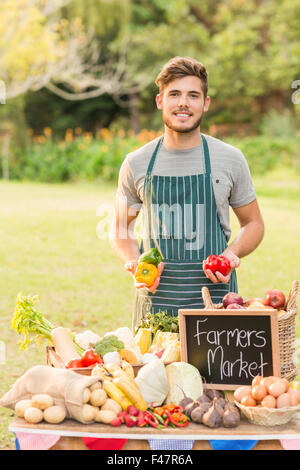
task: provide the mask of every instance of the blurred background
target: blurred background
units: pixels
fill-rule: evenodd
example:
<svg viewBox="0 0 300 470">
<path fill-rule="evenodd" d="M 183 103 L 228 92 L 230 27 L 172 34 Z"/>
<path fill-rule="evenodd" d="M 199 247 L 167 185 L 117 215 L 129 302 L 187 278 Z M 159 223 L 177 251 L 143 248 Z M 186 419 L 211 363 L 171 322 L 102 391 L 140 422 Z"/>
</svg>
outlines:
<svg viewBox="0 0 300 470">
<path fill-rule="evenodd" d="M 183 55 L 194 57 L 205 64 L 209 73 L 209 92 L 213 103 L 203 123 L 203 130 L 217 137 L 238 140 L 248 159 L 252 172 L 261 173 L 281 163 L 288 163 L 299 169 L 299 159 L 297 155 L 300 115 L 300 81 L 300 14 L 300 0 L 216 0 L 199 2 L 195 0 L 44 0 L 2 0 L 0 8 L 0 77 L 6 86 L 6 104 L 0 107 L 2 142 L 2 176 L 6 179 L 23 179 L 54 182 L 102 176 L 106 179 L 115 179 L 125 153 L 162 132 L 162 122 L 154 101 L 157 90 L 154 80 L 164 63 L 174 56 Z"/>
<path fill-rule="evenodd" d="M 107 233 L 115 196 L 120 165 L 128 153 L 150 141 L 163 132 L 161 115 L 155 104 L 157 89 L 154 81 L 162 66 L 173 56 L 192 56 L 205 64 L 209 74 L 209 93 L 212 103 L 201 124 L 201 130 L 241 149 L 249 164 L 266 228 L 264 240 L 259 247 L 242 261 L 238 274 L 240 294 L 245 297 L 263 297 L 267 289 L 278 288 L 288 296 L 293 279 L 300 279 L 300 9 L 300 0 L 139 0 L 0 0 L 0 346 L 2 351 L 0 374 L 0 396 L 32 365 L 45 364 L 45 348 L 33 346 L 20 354 L 17 333 L 10 327 L 17 294 L 38 295 L 40 299 L 39 310 L 57 326 L 61 325 L 78 332 L 90 329 L 101 335 L 120 326 L 130 326 L 134 291 L 132 280 L 112 251 L 108 241 Z M 14 440 L 7 428 L 13 417 L 9 410 L 0 408 L 0 449 L 14 448 Z M 232 217 L 232 238 L 239 230 L 236 218 Z M 297 316 L 297 343 L 300 344 L 300 324 Z"/>
</svg>

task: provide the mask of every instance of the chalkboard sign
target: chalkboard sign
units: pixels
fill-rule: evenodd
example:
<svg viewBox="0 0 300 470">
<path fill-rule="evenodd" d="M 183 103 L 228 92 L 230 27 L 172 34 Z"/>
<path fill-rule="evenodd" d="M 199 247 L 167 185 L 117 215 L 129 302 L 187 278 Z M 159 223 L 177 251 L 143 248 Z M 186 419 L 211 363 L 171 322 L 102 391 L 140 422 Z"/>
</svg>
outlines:
<svg viewBox="0 0 300 470">
<path fill-rule="evenodd" d="M 264 309 L 256 311 L 247 310 L 221 310 L 217 309 L 207 310 L 179 309 L 179 326 L 181 346 L 181 359 L 195 366 L 199 371 L 207 388 L 232 390 L 241 385 L 250 385 L 255 375 L 267 376 L 274 375 L 279 377 L 280 371 L 279 363 L 278 324 L 277 311 Z"/>
</svg>

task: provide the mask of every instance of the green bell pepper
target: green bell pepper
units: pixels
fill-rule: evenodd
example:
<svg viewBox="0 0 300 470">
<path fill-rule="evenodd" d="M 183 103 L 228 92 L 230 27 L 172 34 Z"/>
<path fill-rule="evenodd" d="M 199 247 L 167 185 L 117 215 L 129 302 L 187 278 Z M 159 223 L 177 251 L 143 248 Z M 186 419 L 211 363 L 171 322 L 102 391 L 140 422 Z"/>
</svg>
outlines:
<svg viewBox="0 0 300 470">
<path fill-rule="evenodd" d="M 155 265 L 157 267 L 160 262 L 162 262 L 163 258 L 161 254 L 157 248 L 153 248 L 148 251 L 144 253 L 139 257 L 138 262 L 138 263 L 143 262 L 144 262 Z"/>
</svg>

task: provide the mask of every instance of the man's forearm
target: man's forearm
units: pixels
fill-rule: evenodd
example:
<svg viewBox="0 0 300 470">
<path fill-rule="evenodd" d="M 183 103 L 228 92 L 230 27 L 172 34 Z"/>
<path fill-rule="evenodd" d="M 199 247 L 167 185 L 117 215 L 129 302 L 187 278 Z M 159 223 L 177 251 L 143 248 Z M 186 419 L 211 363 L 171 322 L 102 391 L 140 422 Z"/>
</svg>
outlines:
<svg viewBox="0 0 300 470">
<path fill-rule="evenodd" d="M 119 259 L 124 264 L 129 261 L 137 261 L 140 255 L 139 245 L 136 239 L 129 239 L 131 238 L 126 239 L 110 238 L 110 243 L 114 252 Z"/>
<path fill-rule="evenodd" d="M 262 220 L 260 221 L 254 221 L 250 222 L 242 228 L 233 241 L 228 247 L 234 254 L 240 258 L 246 256 L 255 250 L 262 240 L 264 235 L 264 224 Z"/>
</svg>

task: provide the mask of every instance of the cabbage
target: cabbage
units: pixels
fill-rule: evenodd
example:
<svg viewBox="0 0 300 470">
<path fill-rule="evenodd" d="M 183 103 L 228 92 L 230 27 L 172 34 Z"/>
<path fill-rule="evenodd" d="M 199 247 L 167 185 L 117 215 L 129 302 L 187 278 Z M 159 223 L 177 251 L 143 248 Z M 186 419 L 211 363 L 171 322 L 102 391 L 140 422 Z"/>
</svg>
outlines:
<svg viewBox="0 0 300 470">
<path fill-rule="evenodd" d="M 169 386 L 169 391 L 165 401 L 167 403 L 174 403 L 179 405 L 182 399 L 186 396 L 191 399 L 196 400 L 199 396 L 203 394 L 203 386 L 201 376 L 197 368 L 185 362 L 174 362 L 166 366 L 166 370 Z"/>
</svg>

